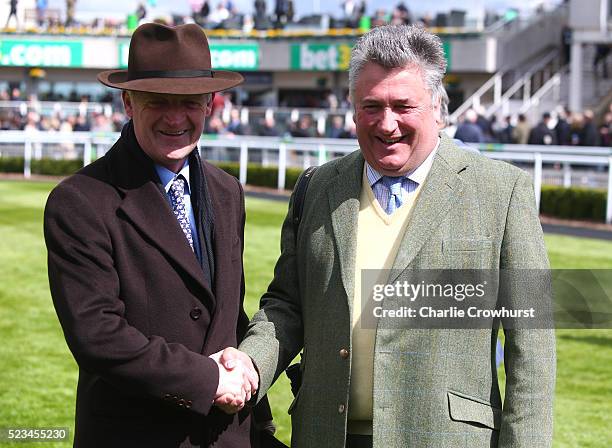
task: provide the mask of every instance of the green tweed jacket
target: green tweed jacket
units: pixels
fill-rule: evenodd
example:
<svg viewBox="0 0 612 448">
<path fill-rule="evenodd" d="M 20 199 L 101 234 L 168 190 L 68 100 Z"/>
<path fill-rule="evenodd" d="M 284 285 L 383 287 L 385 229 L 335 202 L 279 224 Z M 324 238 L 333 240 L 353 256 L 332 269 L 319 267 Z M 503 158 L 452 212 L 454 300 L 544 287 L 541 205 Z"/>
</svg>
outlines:
<svg viewBox="0 0 612 448">
<path fill-rule="evenodd" d="M 497 330 L 429 330 L 385 329 L 378 327 L 375 338 L 373 407 L 373 443 L 375 448 L 429 447 L 433 448 L 550 447 L 552 443 L 552 413 L 555 377 L 555 339 L 553 330 L 505 330 L 505 400 L 501 399 L 495 361 Z M 288 412 L 292 415 L 292 446 L 300 448 L 339 448 L 345 445 L 351 362 L 351 320 L 357 223 L 364 159 L 359 151 L 319 167 L 309 185 L 296 244 L 291 220 L 293 200 L 282 228 L 281 252 L 271 283 L 240 347 L 254 359 L 260 371 L 260 394 L 264 393 L 303 348 L 303 383 Z M 440 146 L 415 206 L 393 267 L 398 270 L 425 269 L 469 269 L 548 268 L 548 263 L 530 178 L 526 173 L 510 165 L 461 150 L 442 134 Z"/>
</svg>

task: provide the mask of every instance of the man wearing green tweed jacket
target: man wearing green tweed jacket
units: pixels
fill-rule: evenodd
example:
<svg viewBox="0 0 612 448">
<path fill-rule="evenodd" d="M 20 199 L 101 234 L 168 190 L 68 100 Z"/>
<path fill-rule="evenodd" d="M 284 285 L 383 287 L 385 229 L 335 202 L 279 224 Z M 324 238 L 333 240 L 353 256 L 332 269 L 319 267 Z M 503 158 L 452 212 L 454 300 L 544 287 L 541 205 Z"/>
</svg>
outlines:
<svg viewBox="0 0 612 448">
<path fill-rule="evenodd" d="M 292 447 L 316 448 L 495 447 L 550 447 L 552 442 L 552 409 L 555 375 L 555 342 L 553 330 L 505 329 L 505 397 L 502 405 L 495 362 L 498 322 L 488 329 L 429 329 L 367 328 L 361 325 L 361 270 L 377 268 L 405 272 L 417 269 L 547 269 L 548 263 L 529 176 L 517 168 L 457 148 L 451 139 L 440 133 L 440 102 L 446 65 L 440 39 L 418 27 L 388 26 L 374 29 L 358 40 L 351 57 L 349 80 L 360 151 L 319 167 L 309 184 L 297 237 L 292 222 L 293 198 L 282 230 L 281 253 L 271 283 L 239 349 L 249 355 L 260 373 L 259 394 L 263 394 L 302 349 L 302 385 L 289 410 L 292 417 Z M 248 358 L 236 350 L 227 349 L 222 359 Z"/>
</svg>

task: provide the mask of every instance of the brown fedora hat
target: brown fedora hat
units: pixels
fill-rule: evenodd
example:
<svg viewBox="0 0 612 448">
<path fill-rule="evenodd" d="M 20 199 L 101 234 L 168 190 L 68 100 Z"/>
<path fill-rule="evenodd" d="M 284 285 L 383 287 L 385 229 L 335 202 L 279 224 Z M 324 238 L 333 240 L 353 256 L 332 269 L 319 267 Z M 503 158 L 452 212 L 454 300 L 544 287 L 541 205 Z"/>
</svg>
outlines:
<svg viewBox="0 0 612 448">
<path fill-rule="evenodd" d="M 208 41 L 202 29 L 197 24 L 192 24 L 170 27 L 155 23 L 148 23 L 142 25 L 135 30 L 130 42 L 128 64 L 128 70 L 109 70 L 99 73 L 97 77 L 100 82 L 109 87 L 127 90 L 169 94 L 202 94 L 225 90 L 241 84 L 244 79 L 239 73 L 228 71 L 212 70 L 211 57 Z"/>
</svg>

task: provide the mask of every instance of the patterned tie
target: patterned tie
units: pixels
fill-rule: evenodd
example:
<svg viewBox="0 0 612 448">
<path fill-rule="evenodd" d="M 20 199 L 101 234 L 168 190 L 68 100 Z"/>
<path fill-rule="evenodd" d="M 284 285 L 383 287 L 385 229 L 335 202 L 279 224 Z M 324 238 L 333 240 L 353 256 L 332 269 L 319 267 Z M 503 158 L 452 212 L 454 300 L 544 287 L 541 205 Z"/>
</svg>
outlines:
<svg viewBox="0 0 612 448">
<path fill-rule="evenodd" d="M 174 214 L 188 241 L 193 251 L 194 248 L 193 239 L 189 220 L 187 214 L 184 201 L 185 181 L 184 177 L 182 175 L 178 175 L 174 180 L 169 190 Z"/>
<path fill-rule="evenodd" d="M 389 215 L 393 214 L 395 210 L 401 206 L 403 202 L 402 199 L 402 182 L 404 177 L 400 177 L 382 176 L 382 182 L 389 191 L 389 198 L 387 206 L 385 212 Z"/>
</svg>

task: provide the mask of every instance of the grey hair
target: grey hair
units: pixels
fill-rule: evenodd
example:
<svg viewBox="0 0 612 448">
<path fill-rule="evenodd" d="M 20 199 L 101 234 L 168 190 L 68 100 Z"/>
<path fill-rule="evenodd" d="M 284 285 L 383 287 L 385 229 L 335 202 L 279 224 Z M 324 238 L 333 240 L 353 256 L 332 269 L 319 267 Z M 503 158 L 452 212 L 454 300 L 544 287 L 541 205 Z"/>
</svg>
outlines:
<svg viewBox="0 0 612 448">
<path fill-rule="evenodd" d="M 446 127 L 450 124 L 449 106 L 449 102 L 450 102 L 448 94 L 443 86 L 442 89 L 438 92 L 440 96 L 440 124 L 442 127 Z M 432 101 L 435 100 L 432 93 Z"/>
<path fill-rule="evenodd" d="M 447 96 L 442 82 L 447 66 L 442 43 L 439 37 L 425 30 L 421 25 L 388 25 L 374 28 L 359 38 L 352 50 L 349 68 L 349 96 L 353 100 L 356 81 L 362 69 L 369 61 L 390 69 L 414 65 L 420 69 L 425 83 L 432 96 L 432 104 L 442 102 Z"/>
</svg>

